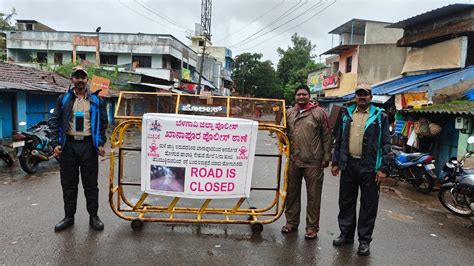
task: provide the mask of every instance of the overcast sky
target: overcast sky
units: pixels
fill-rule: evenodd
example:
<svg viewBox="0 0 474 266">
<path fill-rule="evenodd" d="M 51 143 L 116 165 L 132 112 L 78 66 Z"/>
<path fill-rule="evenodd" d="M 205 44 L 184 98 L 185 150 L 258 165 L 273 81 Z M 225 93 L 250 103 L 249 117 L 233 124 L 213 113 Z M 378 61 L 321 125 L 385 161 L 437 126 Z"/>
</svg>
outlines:
<svg viewBox="0 0 474 266">
<path fill-rule="evenodd" d="M 279 58 L 276 51 L 279 46 L 286 49 L 290 42 L 290 36 L 295 32 L 309 39 L 316 47 L 314 54 L 318 55 L 332 47 L 332 37 L 328 32 L 353 18 L 392 22 L 396 22 L 452 3 L 474 3 L 474 0 L 467 1 L 419 0 L 369 0 L 365 1 L 355 0 L 321 0 L 212 0 L 212 17 L 211 32 L 214 45 L 227 47 L 232 50 L 234 56 L 243 52 L 253 52 L 262 53 L 265 59 L 270 59 L 276 64 Z M 186 30 L 193 32 L 195 23 L 200 23 L 201 7 L 201 0 L 51 0 L 1 0 L 0 11 L 7 14 L 15 7 L 17 14 L 13 19 L 26 19 L 37 20 L 59 31 L 94 31 L 98 26 L 102 27 L 102 32 L 113 32 L 171 34 L 186 44 L 191 44 L 186 37 Z M 337 43 L 338 39 L 336 35 L 333 44 Z"/>
</svg>

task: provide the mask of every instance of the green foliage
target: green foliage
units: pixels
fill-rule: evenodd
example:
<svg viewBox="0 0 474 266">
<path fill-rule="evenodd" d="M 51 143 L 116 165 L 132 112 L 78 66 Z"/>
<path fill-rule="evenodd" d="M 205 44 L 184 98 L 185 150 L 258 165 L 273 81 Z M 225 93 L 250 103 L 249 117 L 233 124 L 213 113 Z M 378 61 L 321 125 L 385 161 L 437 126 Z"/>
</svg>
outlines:
<svg viewBox="0 0 474 266">
<path fill-rule="evenodd" d="M 250 95 L 254 97 L 267 98 L 283 98 L 283 91 L 275 70 L 271 61 L 261 61 L 262 54 L 254 53 L 242 53 L 236 57 L 233 72 L 233 77 L 237 90 L 240 95 Z"/>
<path fill-rule="evenodd" d="M 5 52 L 0 50 L 0 61 L 3 62 L 7 60 L 7 56 Z M 1 46 L 1 42 L 0 44 Z"/>
<path fill-rule="evenodd" d="M 16 15 L 16 10 L 13 8 L 11 12 L 8 14 L 1 12 L 0 13 L 0 61 L 6 61 L 7 57 L 6 56 L 6 36 L 2 31 L 12 30 L 15 28 L 10 23 L 11 18 L 15 15 Z"/>
<path fill-rule="evenodd" d="M 11 12 L 8 14 L 1 12 L 0 13 L 0 31 L 11 30 L 15 29 L 14 28 L 14 26 L 10 24 L 10 21 L 13 16 L 16 15 L 16 10 L 13 8 Z"/>
<path fill-rule="evenodd" d="M 119 86 L 121 90 L 129 90 L 132 88 L 127 84 L 122 84 L 118 85 L 119 73 L 119 68 L 115 65 L 113 70 L 104 69 L 94 65 L 90 65 L 84 67 L 88 73 L 89 79 L 91 79 L 94 75 L 109 79 L 111 81 L 110 86 L 112 88 L 116 88 Z M 80 65 L 79 63 L 73 64 L 75 63 L 66 63 L 61 65 L 60 65 L 53 68 L 49 65 L 49 71 L 55 72 L 64 77 L 69 79 L 71 74 L 71 70 L 76 66 Z"/>
<path fill-rule="evenodd" d="M 314 60 L 314 56 L 312 53 L 316 46 L 311 43 L 307 38 L 301 37 L 296 33 L 291 37 L 292 45 L 286 49 L 278 48 L 277 52 L 279 53 L 280 59 L 278 63 L 277 74 L 283 84 L 284 90 L 284 97 L 288 103 L 293 103 L 294 99 L 293 92 L 295 87 L 301 84 L 306 84 L 308 73 L 312 70 L 320 68 L 322 64 L 317 64 Z"/>
<path fill-rule="evenodd" d="M 66 63 L 64 63 L 64 64 L 54 67 L 56 68 L 52 68 L 49 70 L 53 71 L 62 76 L 69 79 L 71 75 L 71 69 L 80 64 Z"/>
<path fill-rule="evenodd" d="M 92 65 L 84 67 L 88 73 L 89 78 L 92 78 L 94 75 L 106 78 L 111 80 L 112 81 L 118 79 L 118 77 L 119 71 L 117 66 L 115 66 L 114 70 L 108 70 Z M 70 78 L 71 70 L 76 66 L 80 65 L 79 63 L 73 64 L 75 63 L 65 63 L 54 68 L 50 68 L 50 70 L 55 72 L 63 76 L 63 77 Z"/>
</svg>

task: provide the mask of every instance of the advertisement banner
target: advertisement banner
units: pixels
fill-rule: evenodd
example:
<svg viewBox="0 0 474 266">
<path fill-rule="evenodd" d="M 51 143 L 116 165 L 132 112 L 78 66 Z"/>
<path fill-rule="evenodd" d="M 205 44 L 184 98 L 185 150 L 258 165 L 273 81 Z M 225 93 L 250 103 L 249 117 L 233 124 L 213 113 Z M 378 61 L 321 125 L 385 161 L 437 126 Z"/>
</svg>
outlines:
<svg viewBox="0 0 474 266">
<path fill-rule="evenodd" d="M 191 71 L 188 69 L 183 68 L 181 71 L 182 75 L 181 78 L 185 80 L 191 80 Z"/>
<path fill-rule="evenodd" d="M 319 91 L 322 91 L 323 85 L 324 75 L 321 71 L 321 73 L 316 73 L 308 75 L 308 84 L 311 93 L 315 93 Z"/>
<path fill-rule="evenodd" d="M 333 75 L 331 76 L 325 77 L 323 81 L 323 89 L 326 89 L 335 88 L 339 86 L 339 77 L 337 75 Z"/>
<path fill-rule="evenodd" d="M 252 120 L 188 115 L 153 113 L 143 115 L 142 129 L 141 190 L 150 194 L 188 198 L 211 198 L 216 199 L 250 197 L 251 182 L 258 130 L 258 122 Z"/>
<path fill-rule="evenodd" d="M 92 76 L 90 89 L 93 93 L 94 92 L 100 89 L 99 96 L 104 97 L 108 96 L 108 92 L 110 83 L 110 80 L 109 79 L 94 75 Z"/>
</svg>

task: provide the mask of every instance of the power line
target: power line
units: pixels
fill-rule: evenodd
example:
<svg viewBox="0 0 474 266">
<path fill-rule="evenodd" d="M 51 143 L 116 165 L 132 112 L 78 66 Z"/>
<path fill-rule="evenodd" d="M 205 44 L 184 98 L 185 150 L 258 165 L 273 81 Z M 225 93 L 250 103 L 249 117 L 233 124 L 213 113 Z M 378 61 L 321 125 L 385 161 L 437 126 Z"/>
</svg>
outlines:
<svg viewBox="0 0 474 266">
<path fill-rule="evenodd" d="M 256 47 L 270 40 L 287 32 L 292 30 L 305 23 L 312 19 L 324 11 L 331 6 L 336 3 L 336 0 L 334 0 L 334 1 L 307 19 L 296 25 L 282 32 L 264 40 L 251 47 L 242 49 L 237 51 L 246 51 Z"/>
<path fill-rule="evenodd" d="M 322 0 L 320 0 L 320 1 L 313 5 L 305 11 L 288 20 L 277 26 L 265 32 L 251 40 L 244 42 L 243 42 L 236 46 L 239 47 L 240 47 L 247 43 L 254 41 L 257 39 L 262 37 L 282 27 L 290 23 L 304 15 L 312 11 L 322 4 Z"/>
<path fill-rule="evenodd" d="M 182 31 L 181 29 L 174 28 L 166 25 L 158 21 L 148 17 L 137 11 L 127 5 L 120 0 L 118 2 L 123 6 L 134 13 L 148 20 L 156 23 L 161 25 L 162 26 L 171 30 Z"/>
<path fill-rule="evenodd" d="M 251 38 L 257 34 L 261 32 L 267 28 L 271 26 L 277 22 L 282 18 L 286 16 L 287 16 L 295 11 L 305 4 L 307 3 L 305 1 L 301 6 L 302 0 L 299 0 L 298 2 L 289 9 L 267 25 L 251 35 L 240 42 L 231 45 L 228 47 L 233 47 L 237 46 L 241 43 Z"/>
<path fill-rule="evenodd" d="M 157 10 L 153 8 L 150 6 L 148 6 L 141 2 L 137 0 L 134 0 L 134 1 L 148 11 L 152 13 L 165 20 L 171 24 L 180 28 L 184 30 L 190 30 L 185 27 L 169 18 Z"/>
<path fill-rule="evenodd" d="M 232 36 L 239 33 L 247 27 L 251 25 L 260 19 L 271 13 L 274 10 L 283 4 L 284 4 L 284 0 L 281 0 L 280 3 L 279 3 L 275 5 L 271 8 L 267 10 L 261 15 L 259 16 L 251 22 L 242 27 L 241 29 L 235 32 L 227 34 L 226 36 L 222 38 L 215 42 L 220 42 L 227 39 Z"/>
</svg>

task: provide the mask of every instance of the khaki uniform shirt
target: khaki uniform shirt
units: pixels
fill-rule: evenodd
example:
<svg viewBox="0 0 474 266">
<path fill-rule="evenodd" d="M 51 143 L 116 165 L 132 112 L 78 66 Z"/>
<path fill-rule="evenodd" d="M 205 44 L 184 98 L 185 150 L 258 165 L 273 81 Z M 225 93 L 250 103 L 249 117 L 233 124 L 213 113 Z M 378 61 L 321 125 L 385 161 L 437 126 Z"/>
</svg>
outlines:
<svg viewBox="0 0 474 266">
<path fill-rule="evenodd" d="M 80 99 L 76 96 L 75 100 L 73 105 L 71 118 L 69 122 L 69 128 L 67 133 L 68 135 L 77 136 L 90 136 L 91 134 L 90 113 L 90 101 L 87 97 L 87 94 L 84 98 Z M 84 112 L 83 131 L 81 132 L 77 132 L 75 126 L 75 117 L 74 113 L 76 112 Z"/>
<path fill-rule="evenodd" d="M 354 158 L 362 158 L 362 152 L 363 142 L 365 127 L 366 122 L 369 115 L 369 108 L 362 112 L 359 112 L 357 108 L 356 108 L 353 114 L 353 120 L 351 124 L 349 136 L 349 155 Z"/>
</svg>

